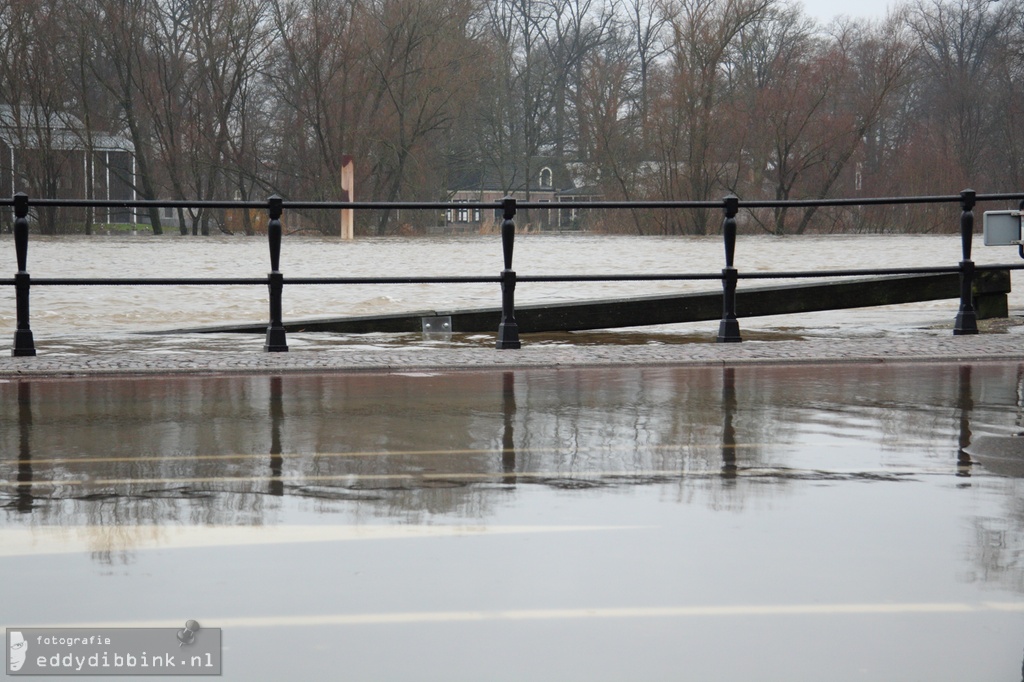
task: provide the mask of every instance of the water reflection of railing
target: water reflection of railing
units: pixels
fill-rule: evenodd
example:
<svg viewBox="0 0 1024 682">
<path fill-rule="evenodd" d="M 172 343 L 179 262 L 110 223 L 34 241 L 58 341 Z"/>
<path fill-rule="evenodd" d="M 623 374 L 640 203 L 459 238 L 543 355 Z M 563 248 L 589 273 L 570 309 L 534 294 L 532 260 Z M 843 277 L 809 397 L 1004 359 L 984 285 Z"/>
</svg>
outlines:
<svg viewBox="0 0 1024 682">
<path fill-rule="evenodd" d="M 21 379 L 0 387 L 0 450 L 11 454 L 0 465 L 0 508 L 60 526 L 96 526 L 119 547 L 131 547 L 133 527 L 172 525 L 184 517 L 201 524 L 267 524 L 299 498 L 322 505 L 321 510 L 406 519 L 421 513 L 487 519 L 500 496 L 525 485 L 572 489 L 658 485 L 661 490 L 702 491 L 709 506 L 739 510 L 745 500 L 775 494 L 796 481 L 880 480 L 873 468 L 853 473 L 824 454 L 811 468 L 791 456 L 805 443 L 817 443 L 820 431 L 794 432 L 808 421 L 807 406 L 852 423 L 871 421 L 870 429 L 833 433 L 834 421 L 822 422 L 831 435 L 871 451 L 912 453 L 921 478 L 931 467 L 922 453 L 936 445 L 942 470 L 955 473 L 961 486 L 970 486 L 972 478 L 1024 477 L 1024 438 L 1017 436 L 1024 370 L 964 365 L 883 380 L 892 370 L 862 366 L 830 371 L 727 367 L 678 370 L 618 370 L 613 374 L 567 373 L 554 382 L 546 373 L 481 373 L 471 378 L 326 376 L 201 377 L 185 381 L 128 379 L 60 382 Z M 979 565 L 1024 591 L 1011 549 L 1019 542 L 979 542 Z M 979 514 L 976 521 L 978 538 L 1020 537 L 1024 524 L 1012 493 L 1007 517 Z M 895 414 L 889 437 L 864 442 L 862 434 L 880 432 Z M 474 408 L 436 411 L 459 396 Z M 883 468 L 905 461 L 902 455 L 879 460 Z M 908 480 L 898 472 L 885 480 Z"/>
<path fill-rule="evenodd" d="M 33 479 L 33 472 L 31 462 L 31 449 L 30 440 L 32 420 L 31 393 L 31 382 L 19 382 L 17 392 L 19 437 L 17 482 L 15 506 L 22 513 L 31 513 L 34 506 L 34 498 L 32 489 Z"/>
<path fill-rule="evenodd" d="M 380 378 L 304 376 L 203 377 L 186 381 L 117 379 L 98 382 L 58 382 L 21 379 L 0 387 L 0 450 L 11 453 L 0 465 L 0 507 L 51 522 L 86 517 L 89 525 L 161 524 L 198 513 L 207 523 L 269 523 L 279 504 L 275 498 L 315 500 L 337 511 L 342 501 L 378 506 L 375 512 L 391 518 L 427 510 L 438 515 L 489 506 L 494 483 L 506 491 L 523 484 L 575 489 L 608 485 L 642 485 L 692 477 L 711 482 L 720 470 L 731 489 L 737 482 L 737 434 L 731 423 L 738 403 L 734 368 L 701 371 L 702 380 L 717 391 L 717 373 L 722 372 L 722 405 L 727 425 L 719 437 L 719 403 L 673 391 L 677 379 L 637 370 L 626 393 L 614 393 L 595 403 L 585 400 L 604 379 L 570 385 L 563 392 L 512 371 L 424 384 L 424 378 L 397 378 L 388 386 L 377 386 Z M 430 395 L 467 396 L 474 410 L 454 409 L 458 416 L 438 420 Z M 714 439 L 707 444 L 678 441 L 680 433 L 700 433 Z M 756 466 L 757 449 L 740 445 L 745 466 Z M 556 417 L 550 406 L 565 402 L 581 406 Z M 662 390 L 638 396 L 634 387 L 662 383 Z M 646 444 L 638 437 L 637 428 L 654 437 Z M 415 391 L 396 403 L 393 396 Z"/>
<path fill-rule="evenodd" d="M 276 195 L 263 202 L 227 201 L 127 201 L 32 199 L 22 193 L 0 201 L 0 205 L 13 206 L 17 271 L 14 278 L 0 283 L 15 286 L 17 321 L 12 350 L 13 356 L 35 356 L 36 350 L 30 323 L 29 295 L 31 286 L 162 285 L 266 285 L 269 290 L 269 318 L 264 351 L 283 352 L 288 350 L 286 331 L 282 318 L 283 285 L 348 284 L 415 284 L 498 283 L 502 292 L 501 320 L 497 332 L 496 347 L 503 350 L 522 347 L 515 317 L 514 293 L 518 282 L 575 282 L 721 280 L 723 288 L 723 312 L 717 337 L 718 342 L 741 342 L 735 295 L 739 279 L 797 279 L 801 278 L 960 273 L 960 304 L 952 332 L 958 335 L 979 333 L 972 292 L 977 271 L 1023 269 L 1024 265 L 998 265 L 976 266 L 971 257 L 975 206 L 978 201 L 1020 201 L 1024 206 L 1024 194 L 977 194 L 968 188 L 958 195 L 884 198 L 767 201 L 742 201 L 732 194 L 719 201 L 585 202 L 560 202 L 559 208 L 589 211 L 627 209 L 704 210 L 721 207 L 724 215 L 722 229 L 726 261 L 721 273 L 552 275 L 519 277 L 513 267 L 515 217 L 519 209 L 551 209 L 550 203 L 518 201 L 508 197 L 499 202 L 312 202 L 286 201 Z M 31 278 L 28 271 L 29 213 L 31 208 L 73 207 L 138 209 L 175 208 L 267 210 L 271 272 L 264 278 Z M 280 268 L 283 210 L 494 210 L 502 215 L 501 234 L 504 267 L 498 276 L 380 277 L 284 278 Z M 937 267 L 852 269 L 742 273 L 735 267 L 736 217 L 740 209 L 933 204 L 960 203 L 961 211 L 959 219 L 962 259 L 957 266 Z"/>
<path fill-rule="evenodd" d="M 618 389 L 607 391 L 608 375 L 563 375 L 556 386 L 543 378 L 510 371 L 427 382 L 409 376 L 380 387 L 362 377 L 291 377 L 205 378 L 188 381 L 37 382 L 21 378 L 0 391 L 7 408 L 0 417 L 6 436 L 8 483 L 0 487 L 12 493 L 4 507 L 32 511 L 36 489 L 100 487 L 106 494 L 146 495 L 149 481 L 204 485 L 217 481 L 252 485 L 252 492 L 277 497 L 299 492 L 316 495 L 297 483 L 346 487 L 402 480 L 401 490 L 416 482 L 488 480 L 506 484 L 609 477 L 634 483 L 665 477 L 719 478 L 727 484 L 764 475 L 781 480 L 797 475 L 760 461 L 761 443 L 785 443 L 792 433 L 773 434 L 774 425 L 815 422 L 800 406 L 812 403 L 827 419 L 818 425 L 837 438 L 828 406 L 847 394 L 846 381 L 834 374 L 828 383 L 815 382 L 794 401 L 780 385 L 793 386 L 787 374 L 764 375 L 727 366 L 683 372 L 640 369 L 616 372 Z M 975 367 L 962 364 L 893 395 L 888 388 L 861 397 L 869 411 L 862 416 L 842 414 L 840 421 L 860 422 L 883 405 L 906 405 L 909 398 L 934 408 L 937 422 L 928 423 L 913 409 L 904 415 L 930 437 L 956 441 L 956 475 L 968 479 L 977 463 L 990 473 L 1024 478 L 1024 438 L 1017 427 L 1005 425 L 1006 411 L 1018 419 L 1023 405 L 1018 391 L 993 397 L 993 386 L 1005 385 L 1005 373 L 979 378 Z M 462 395 L 474 408 L 456 421 L 435 419 L 438 407 L 428 397 Z M 33 467 L 32 448 L 45 454 L 42 473 Z M 953 408 L 953 431 L 942 431 L 947 407 Z M 70 439 L 77 444 L 74 454 L 54 458 Z M 893 426 L 892 438 L 906 438 L 908 422 Z M 859 440 L 864 432 L 856 427 L 841 437 Z M 1024 368 L 1018 368 L 1014 384 L 1024 387 Z M 171 421 L 174 428 L 147 428 Z M 978 392 L 990 397 L 978 407 Z M 347 446 L 333 451 L 342 438 Z"/>
</svg>

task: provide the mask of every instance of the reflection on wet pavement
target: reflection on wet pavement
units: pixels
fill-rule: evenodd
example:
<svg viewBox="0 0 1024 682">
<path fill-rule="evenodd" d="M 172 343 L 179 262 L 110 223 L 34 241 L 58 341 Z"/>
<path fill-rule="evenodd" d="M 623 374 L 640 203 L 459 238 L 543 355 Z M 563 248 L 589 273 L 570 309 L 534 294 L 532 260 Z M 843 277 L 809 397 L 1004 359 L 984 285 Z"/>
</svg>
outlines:
<svg viewBox="0 0 1024 682">
<path fill-rule="evenodd" d="M 225 676 L 234 679 L 283 679 L 295 669 L 272 653 L 286 648 L 316 680 L 343 671 L 353 679 L 969 679 L 1016 679 L 1024 642 L 1023 366 L 985 362 L 977 365 L 888 365 L 540 370 L 434 373 L 11 380 L 0 385 L 0 575 L 20 586 L 4 596 L 0 627 L 47 625 L 173 626 L 191 617 L 225 630 Z"/>
</svg>

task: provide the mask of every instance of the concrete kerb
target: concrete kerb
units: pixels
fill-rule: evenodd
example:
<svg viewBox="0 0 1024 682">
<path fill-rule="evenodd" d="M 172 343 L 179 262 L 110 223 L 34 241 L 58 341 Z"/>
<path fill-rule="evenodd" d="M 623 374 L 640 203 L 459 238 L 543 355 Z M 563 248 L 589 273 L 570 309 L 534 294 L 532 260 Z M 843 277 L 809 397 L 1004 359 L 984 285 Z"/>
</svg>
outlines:
<svg viewBox="0 0 1024 682">
<path fill-rule="evenodd" d="M 746 342 L 742 344 L 687 344 L 646 346 L 538 346 L 502 351 L 485 348 L 423 348 L 408 350 L 352 351 L 294 350 L 288 353 L 246 354 L 208 351 L 189 356 L 170 354 L 74 355 L 26 358 L 0 357 L 0 378 L 65 378 L 92 376 L 134 376 L 325 373 L 387 373 L 601 368 L 606 367 L 801 365 L 814 364 L 929 363 L 1024 362 L 1024 341 L 1018 334 L 987 334 L 974 336 L 929 336 L 897 338 L 819 339 L 792 341 Z"/>
</svg>

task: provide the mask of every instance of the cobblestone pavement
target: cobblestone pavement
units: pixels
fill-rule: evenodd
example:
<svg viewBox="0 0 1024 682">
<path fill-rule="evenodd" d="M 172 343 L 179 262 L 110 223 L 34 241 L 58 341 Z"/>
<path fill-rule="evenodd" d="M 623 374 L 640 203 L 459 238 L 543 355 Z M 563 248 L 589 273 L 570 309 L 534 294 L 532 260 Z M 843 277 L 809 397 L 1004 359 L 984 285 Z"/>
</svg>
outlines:
<svg viewBox="0 0 1024 682">
<path fill-rule="evenodd" d="M 486 348 L 391 348 L 376 350 L 295 350 L 285 353 L 241 352 L 207 352 L 192 354 L 146 354 L 142 353 L 21 357 L 0 357 L 0 377 L 39 376 L 117 375 L 330 372 L 394 372 L 451 370 L 633 366 L 718 365 L 878 362 L 900 363 L 913 362 L 1024 361 L 1024 335 L 991 333 L 967 336 L 919 336 L 845 339 L 827 338 L 791 341 L 750 341 L 726 344 L 704 343 L 652 345 L 613 345 L 599 346 L 537 345 L 515 350 L 498 350 Z"/>
</svg>

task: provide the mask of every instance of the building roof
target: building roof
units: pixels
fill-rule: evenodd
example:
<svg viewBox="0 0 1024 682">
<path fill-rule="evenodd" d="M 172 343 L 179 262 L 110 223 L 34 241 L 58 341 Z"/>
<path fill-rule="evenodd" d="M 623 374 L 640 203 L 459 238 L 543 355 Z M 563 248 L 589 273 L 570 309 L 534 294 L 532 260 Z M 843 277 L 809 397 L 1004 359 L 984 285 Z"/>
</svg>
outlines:
<svg viewBox="0 0 1024 682">
<path fill-rule="evenodd" d="M 68 151 L 85 149 L 86 127 L 79 118 L 66 112 L 44 112 L 38 108 L 22 105 L 15 106 L 4 104 L 0 106 L 0 140 L 17 149 L 41 149 L 40 131 L 45 130 L 50 140 L 49 145 L 51 149 Z M 117 151 L 134 152 L 134 147 L 128 136 L 92 131 L 91 137 L 94 150 L 101 151 Z"/>
<path fill-rule="evenodd" d="M 484 162 L 452 163 L 449 168 L 448 190 L 452 192 L 463 191 L 490 191 L 507 193 L 528 191 L 533 192 L 557 192 L 576 189 L 564 163 L 552 157 L 531 157 L 529 168 L 529 178 L 526 177 L 526 168 L 509 164 L 500 167 Z"/>
</svg>

